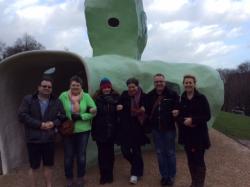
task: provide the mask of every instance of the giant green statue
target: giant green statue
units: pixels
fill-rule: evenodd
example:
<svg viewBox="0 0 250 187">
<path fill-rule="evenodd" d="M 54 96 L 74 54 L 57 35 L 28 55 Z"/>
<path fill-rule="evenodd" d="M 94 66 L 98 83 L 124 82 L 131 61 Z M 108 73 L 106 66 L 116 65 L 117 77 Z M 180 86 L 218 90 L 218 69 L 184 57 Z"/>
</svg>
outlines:
<svg viewBox="0 0 250 187">
<path fill-rule="evenodd" d="M 33 92 L 40 78 L 45 71 L 51 68 L 56 68 L 52 75 L 54 77 L 56 89 L 54 93 L 58 94 L 62 91 L 68 89 L 69 79 L 72 75 L 77 74 L 82 76 L 85 81 L 84 87 L 86 91 L 92 94 L 98 89 L 100 79 L 104 77 L 109 77 L 112 81 L 115 88 L 120 91 L 126 88 L 125 81 L 130 77 L 135 77 L 139 79 L 143 88 L 146 92 L 153 88 L 152 76 L 157 73 L 162 73 L 166 76 L 169 85 L 176 89 L 179 93 L 183 91 L 182 84 L 182 77 L 186 74 L 193 74 L 197 77 L 198 81 L 197 85 L 199 90 L 207 96 L 212 110 L 212 118 L 210 121 L 210 127 L 223 103 L 224 95 L 223 83 L 217 71 L 207 66 L 195 64 L 190 64 L 170 63 L 162 61 L 141 61 L 140 59 L 147 40 L 146 17 L 143 8 L 142 0 L 85 0 L 85 13 L 90 43 L 93 49 L 93 58 L 83 58 L 73 53 L 64 51 L 35 51 L 20 53 L 4 60 L 0 65 L 0 109 L 1 113 L 0 128 L 0 149 L 3 173 L 6 173 L 12 169 L 22 165 L 27 159 L 26 154 L 23 130 L 23 126 L 17 121 L 17 109 L 24 95 Z M 96 152 L 94 144 L 90 143 L 88 147 L 88 160 L 93 161 L 96 157 Z"/>
</svg>

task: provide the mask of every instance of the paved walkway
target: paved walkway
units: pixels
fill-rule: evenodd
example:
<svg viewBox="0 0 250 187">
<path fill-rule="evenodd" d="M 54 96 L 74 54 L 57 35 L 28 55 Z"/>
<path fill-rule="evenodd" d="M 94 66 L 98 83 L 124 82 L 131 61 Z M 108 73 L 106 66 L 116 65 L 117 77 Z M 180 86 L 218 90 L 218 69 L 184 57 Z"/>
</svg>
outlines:
<svg viewBox="0 0 250 187">
<path fill-rule="evenodd" d="M 210 130 L 210 135 L 212 142 L 212 148 L 206 153 L 207 173 L 206 187 L 250 187 L 250 149 L 238 143 L 215 130 Z M 155 187 L 160 186 L 159 181 L 160 179 L 155 155 L 153 151 L 148 151 L 144 153 L 145 170 L 145 174 L 142 180 L 135 186 L 142 187 Z M 116 158 L 114 173 L 114 183 L 109 185 L 103 185 L 106 187 L 121 187 L 132 186 L 128 183 L 129 173 L 129 165 L 119 154 Z M 4 176 L 0 176 L 0 187 L 27 187 L 29 183 L 27 175 L 27 169 L 22 169 L 12 174 Z M 177 174 L 175 187 L 186 187 L 189 185 L 190 181 L 185 155 L 183 151 L 177 151 Z M 54 187 L 64 187 L 65 181 L 63 174 L 63 165 L 62 154 L 58 153 L 56 157 L 57 163 L 54 174 Z M 98 168 L 95 166 L 87 169 L 86 184 L 87 187 L 95 187 L 99 186 L 98 182 L 99 182 Z M 43 187 L 44 185 L 41 179 L 39 179 L 39 187 Z"/>
</svg>

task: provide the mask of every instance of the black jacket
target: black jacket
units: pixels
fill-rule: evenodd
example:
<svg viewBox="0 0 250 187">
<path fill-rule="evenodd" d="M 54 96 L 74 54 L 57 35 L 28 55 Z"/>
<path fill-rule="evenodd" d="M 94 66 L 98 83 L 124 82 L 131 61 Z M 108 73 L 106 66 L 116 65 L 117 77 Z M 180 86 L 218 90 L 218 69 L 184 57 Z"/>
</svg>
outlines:
<svg viewBox="0 0 250 187">
<path fill-rule="evenodd" d="M 19 108 L 18 114 L 19 120 L 19 121 L 25 125 L 25 129 L 26 141 L 29 143 L 45 143 L 54 141 L 55 133 L 55 128 L 61 125 L 62 121 L 65 120 L 65 113 L 62 105 L 60 101 L 54 97 L 52 96 L 50 97 L 48 107 L 43 117 L 42 116 L 38 97 L 37 93 L 33 95 L 29 95 L 25 96 Z M 42 122 L 46 122 L 47 121 L 51 121 L 53 122 L 55 126 L 51 129 L 45 130 L 40 129 L 41 125 Z"/>
<path fill-rule="evenodd" d="M 117 115 L 116 106 L 118 102 L 119 97 L 118 93 L 112 92 L 111 94 L 105 95 L 102 94 L 95 97 L 95 102 L 97 106 L 97 113 L 93 120 L 91 133 L 93 140 L 95 140 L 99 142 L 114 141 L 116 133 L 117 119 Z"/>
<path fill-rule="evenodd" d="M 166 131 L 171 130 L 175 130 L 175 120 L 172 114 L 172 110 L 179 109 L 179 95 L 174 91 L 166 87 L 162 94 L 162 99 L 160 100 L 160 104 L 156 105 L 157 106 L 153 112 L 152 112 L 154 104 L 157 100 L 159 96 L 154 88 L 150 93 L 148 93 L 147 97 L 146 110 L 147 115 L 149 118 L 149 122 L 153 129 L 163 130 Z"/>
<path fill-rule="evenodd" d="M 131 115 L 131 98 L 128 94 L 128 91 L 124 91 L 121 95 L 119 100 L 119 104 L 123 105 L 123 110 L 119 112 L 119 116 L 118 137 L 118 142 L 122 145 L 128 146 L 132 146 L 136 145 L 137 146 L 144 145 L 148 143 L 149 143 L 149 139 L 147 137 L 144 133 L 143 125 L 141 124 L 140 123 L 137 117 Z M 145 95 L 142 91 L 140 99 L 140 107 L 145 105 L 144 104 L 145 100 Z"/>
<path fill-rule="evenodd" d="M 190 100 L 188 99 L 185 92 L 183 93 L 181 97 L 180 110 L 180 114 L 178 119 L 179 129 L 179 143 L 191 148 L 193 148 L 208 149 L 210 146 L 210 142 L 208 132 L 207 122 L 209 121 L 211 116 L 209 104 L 206 97 L 202 94 L 195 90 L 194 97 Z M 193 125 L 196 125 L 193 128 L 185 126 L 183 122 L 185 117 L 191 117 Z"/>
</svg>

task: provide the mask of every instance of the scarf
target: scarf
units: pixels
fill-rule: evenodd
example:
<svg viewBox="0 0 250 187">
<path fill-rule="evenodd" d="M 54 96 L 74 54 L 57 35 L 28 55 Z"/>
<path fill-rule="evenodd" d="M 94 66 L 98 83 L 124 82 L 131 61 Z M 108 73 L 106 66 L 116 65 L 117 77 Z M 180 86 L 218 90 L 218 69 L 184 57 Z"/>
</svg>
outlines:
<svg viewBox="0 0 250 187">
<path fill-rule="evenodd" d="M 83 95 L 83 91 L 81 91 L 79 95 L 73 95 L 69 89 L 69 98 L 71 103 L 71 107 L 72 113 L 80 113 L 80 101 Z"/>
<path fill-rule="evenodd" d="M 137 117 L 137 118 L 141 125 L 142 124 L 143 124 L 145 117 L 144 110 L 143 112 L 140 108 L 140 100 L 141 98 L 142 90 L 139 86 L 138 89 L 138 90 L 136 94 L 134 95 L 136 96 L 131 97 L 131 116 L 136 117 Z"/>
</svg>

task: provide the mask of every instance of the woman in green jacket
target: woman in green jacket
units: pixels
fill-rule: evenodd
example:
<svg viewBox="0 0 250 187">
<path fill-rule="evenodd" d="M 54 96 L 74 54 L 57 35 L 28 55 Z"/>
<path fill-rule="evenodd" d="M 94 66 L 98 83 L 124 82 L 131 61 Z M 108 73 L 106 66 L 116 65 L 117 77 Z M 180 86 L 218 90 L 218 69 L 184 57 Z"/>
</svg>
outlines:
<svg viewBox="0 0 250 187">
<path fill-rule="evenodd" d="M 78 187 L 83 186 L 83 178 L 85 174 L 86 162 L 86 150 L 89 136 L 91 128 L 91 121 L 94 116 L 94 111 L 96 111 L 96 106 L 93 100 L 88 93 L 83 92 L 82 87 L 82 79 L 77 76 L 73 76 L 70 80 L 70 89 L 62 93 L 59 97 L 64 107 L 66 114 L 67 118 L 74 122 L 74 133 L 70 136 L 63 136 L 64 150 L 64 165 L 65 175 L 67 179 L 67 187 L 73 187 L 73 168 L 74 158 L 77 157 L 77 180 L 76 182 Z"/>
</svg>

